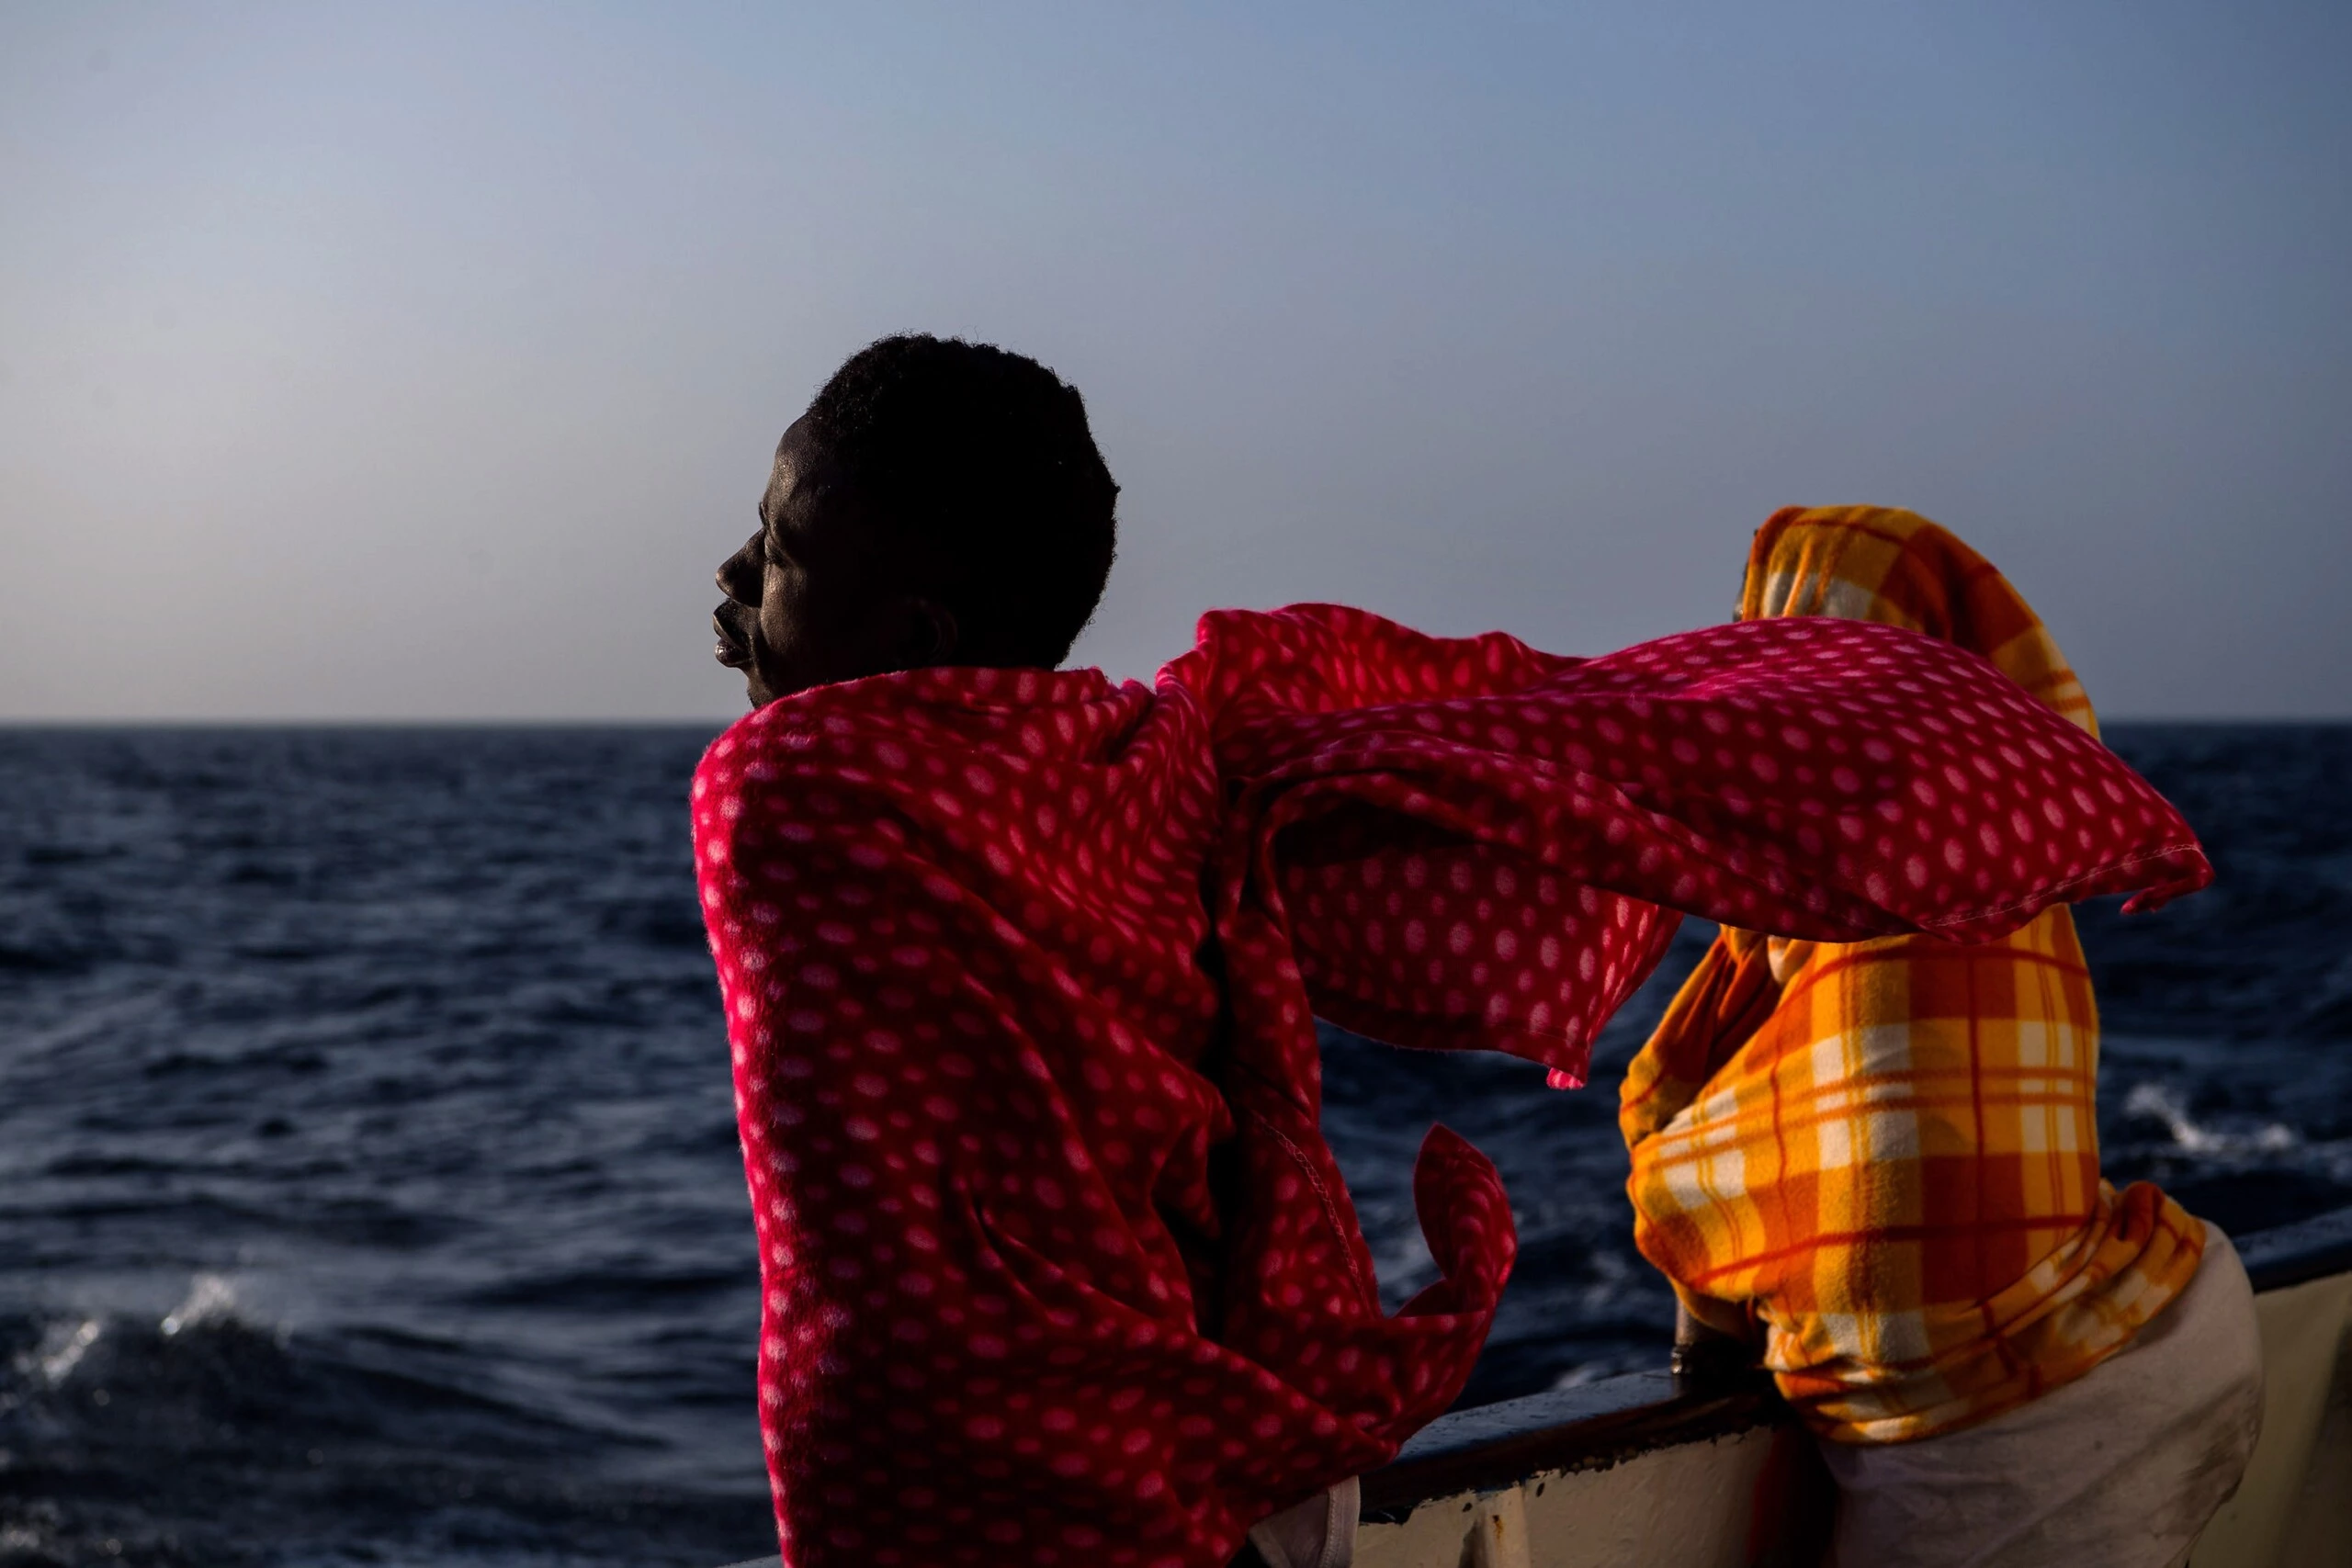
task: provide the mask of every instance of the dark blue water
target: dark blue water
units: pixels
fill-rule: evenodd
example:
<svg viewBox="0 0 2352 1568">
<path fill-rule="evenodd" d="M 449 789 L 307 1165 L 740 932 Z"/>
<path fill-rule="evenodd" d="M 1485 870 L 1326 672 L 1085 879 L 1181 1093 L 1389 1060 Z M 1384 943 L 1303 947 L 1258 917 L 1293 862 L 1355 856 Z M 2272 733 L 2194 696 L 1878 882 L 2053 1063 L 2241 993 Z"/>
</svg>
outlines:
<svg viewBox="0 0 2352 1568">
<path fill-rule="evenodd" d="M 752 1404 L 756 1286 L 718 1011 L 692 896 L 683 796 L 698 731 L 0 731 L 0 1564 L 713 1564 L 773 1551 Z M 2109 1029 L 2101 1120 L 2113 1174 L 2160 1178 L 2199 1212 L 2243 1230 L 2352 1201 L 2352 729 L 2197 728 L 2125 730 L 2115 742 L 2190 813 L 2222 864 L 2222 886 L 2154 919 L 2084 919 Z M 1555 1095 L 1523 1066 L 1329 1042 L 1329 1121 L 1392 1289 L 1426 1269 L 1409 1218 L 1404 1164 L 1433 1115 L 1470 1134 L 1504 1167 L 1521 1216 L 1522 1263 L 1470 1398 L 1498 1398 L 1658 1359 L 1670 1307 L 1627 1241 L 1614 1077 L 1704 933 L 1693 931 L 1604 1043 L 1591 1090 Z"/>
</svg>

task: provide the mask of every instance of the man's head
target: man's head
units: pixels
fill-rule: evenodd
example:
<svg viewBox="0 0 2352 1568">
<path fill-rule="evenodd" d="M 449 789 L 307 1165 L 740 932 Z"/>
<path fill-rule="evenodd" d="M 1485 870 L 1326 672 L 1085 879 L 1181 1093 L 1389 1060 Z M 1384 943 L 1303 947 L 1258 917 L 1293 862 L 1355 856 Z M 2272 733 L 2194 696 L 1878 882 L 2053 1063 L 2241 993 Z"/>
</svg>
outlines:
<svg viewBox="0 0 2352 1568">
<path fill-rule="evenodd" d="M 1035 361 L 990 346 L 914 334 L 879 340 L 846 361 L 783 436 L 759 511 L 762 527 L 718 571 L 727 599 L 715 615 L 720 662 L 744 670 L 754 706 L 819 684 L 935 664 L 1052 667 L 1060 663 L 1098 603 L 1114 556 L 1115 486 L 1091 436 L 1080 395 Z"/>
</svg>

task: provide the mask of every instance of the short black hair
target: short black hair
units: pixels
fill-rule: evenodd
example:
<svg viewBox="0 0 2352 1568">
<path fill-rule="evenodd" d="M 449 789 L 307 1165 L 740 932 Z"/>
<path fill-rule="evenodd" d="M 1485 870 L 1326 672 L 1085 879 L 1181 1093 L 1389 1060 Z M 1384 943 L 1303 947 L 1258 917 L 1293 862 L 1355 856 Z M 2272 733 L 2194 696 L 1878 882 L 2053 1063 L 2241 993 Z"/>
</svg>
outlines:
<svg viewBox="0 0 2352 1568">
<path fill-rule="evenodd" d="M 1081 395 L 1039 362 L 998 347 L 923 334 L 884 337 L 851 356 L 817 394 L 803 421 L 826 455 L 888 521 L 924 547 L 939 580 L 925 584 L 957 618 L 959 663 L 1052 668 L 1062 662 L 1100 601 L 1114 555 L 1116 486 L 1091 435 Z"/>
</svg>

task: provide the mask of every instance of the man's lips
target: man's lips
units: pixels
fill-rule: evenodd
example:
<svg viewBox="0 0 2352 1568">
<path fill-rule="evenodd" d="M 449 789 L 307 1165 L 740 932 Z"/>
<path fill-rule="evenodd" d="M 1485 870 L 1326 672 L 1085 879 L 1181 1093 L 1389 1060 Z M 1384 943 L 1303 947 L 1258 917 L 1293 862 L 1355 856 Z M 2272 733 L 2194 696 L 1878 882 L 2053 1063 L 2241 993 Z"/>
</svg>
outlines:
<svg viewBox="0 0 2352 1568">
<path fill-rule="evenodd" d="M 715 657 L 718 662 L 730 668 L 747 668 L 752 660 L 748 642 L 716 613 L 712 618 L 712 625 L 717 636 Z"/>
</svg>

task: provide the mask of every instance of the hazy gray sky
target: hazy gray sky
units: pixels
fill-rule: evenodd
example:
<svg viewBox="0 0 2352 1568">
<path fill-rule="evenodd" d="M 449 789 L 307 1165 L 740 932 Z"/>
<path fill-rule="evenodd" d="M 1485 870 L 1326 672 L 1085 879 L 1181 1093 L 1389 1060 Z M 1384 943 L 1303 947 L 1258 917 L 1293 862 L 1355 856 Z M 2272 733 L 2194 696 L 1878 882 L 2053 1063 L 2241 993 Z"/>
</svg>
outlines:
<svg viewBox="0 0 2352 1568">
<path fill-rule="evenodd" d="M 741 682 L 709 660 L 710 570 L 749 529 L 775 438 L 840 358 L 876 334 L 918 328 L 996 341 L 1040 356 L 1081 387 L 1123 493 L 1121 562 L 1080 657 L 1136 675 L 1182 649 L 1203 607 L 1338 597 L 1446 633 L 1504 626 L 1549 649 L 1592 653 L 1726 615 L 1750 530 L 1785 502 L 1909 504 L 1978 543 L 2039 605 L 2109 714 L 2352 716 L 2352 7 L 2344 5 L 1329 6 L 109 6 L 16 2 L 0 10 L 0 717 L 699 717 L 736 711 Z"/>
</svg>

